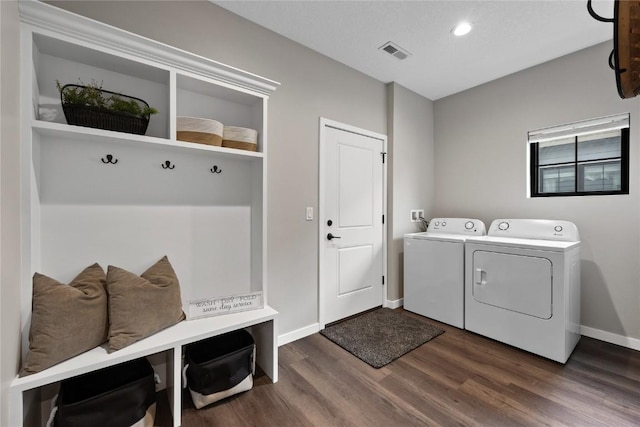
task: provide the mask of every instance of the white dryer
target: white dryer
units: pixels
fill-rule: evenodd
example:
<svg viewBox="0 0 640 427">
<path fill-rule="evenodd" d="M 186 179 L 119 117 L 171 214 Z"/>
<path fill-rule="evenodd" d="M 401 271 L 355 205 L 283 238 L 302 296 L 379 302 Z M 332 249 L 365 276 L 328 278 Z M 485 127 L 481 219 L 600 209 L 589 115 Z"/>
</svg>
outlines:
<svg viewBox="0 0 640 427">
<path fill-rule="evenodd" d="M 467 238 L 465 249 L 466 260 L 465 313 L 465 329 L 562 363 L 566 362 L 580 338 L 580 242 L 577 228 L 572 222 L 548 220 L 500 219 L 492 222 L 486 237 Z"/>
<path fill-rule="evenodd" d="M 487 234 L 484 223 L 478 219 L 458 218 L 435 218 L 430 221 L 427 232 L 404 235 L 404 309 L 459 328 L 464 328 L 464 247 L 465 239 L 471 236 L 479 236 Z"/>
</svg>

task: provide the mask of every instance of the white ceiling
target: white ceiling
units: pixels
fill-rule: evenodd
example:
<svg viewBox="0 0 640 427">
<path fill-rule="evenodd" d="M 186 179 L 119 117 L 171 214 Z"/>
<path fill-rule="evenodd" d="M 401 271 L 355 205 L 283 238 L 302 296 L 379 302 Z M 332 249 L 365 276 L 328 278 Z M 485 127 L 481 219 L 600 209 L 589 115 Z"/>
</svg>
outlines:
<svg viewBox="0 0 640 427">
<path fill-rule="evenodd" d="M 586 0 L 507 0 L 349 1 L 276 1 L 272 0 L 252 1 L 212 1 L 230 11 L 385 83 L 394 81 L 432 100 L 438 99 L 613 38 L 613 24 L 596 21 L 587 13 Z M 406 59 L 401 61 L 378 49 L 389 40 L 412 54 Z M 461 20 L 468 20 L 475 26 L 467 36 L 455 37 L 449 31 Z M 594 0 L 593 7 L 601 16 L 613 16 L 613 0 Z"/>
</svg>

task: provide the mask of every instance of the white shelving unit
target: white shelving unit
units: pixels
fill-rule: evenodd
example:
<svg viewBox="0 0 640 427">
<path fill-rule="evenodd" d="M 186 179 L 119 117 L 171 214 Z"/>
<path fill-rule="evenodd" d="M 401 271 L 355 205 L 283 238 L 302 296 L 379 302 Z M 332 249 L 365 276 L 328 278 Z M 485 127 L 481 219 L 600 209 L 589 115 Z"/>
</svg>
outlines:
<svg viewBox="0 0 640 427">
<path fill-rule="evenodd" d="M 11 425 L 40 425 L 49 394 L 42 391 L 67 378 L 148 355 L 162 367 L 175 427 L 180 425 L 182 347 L 189 343 L 241 328 L 249 328 L 256 340 L 258 364 L 274 383 L 277 379 L 277 312 L 268 306 L 266 275 L 266 200 L 267 102 L 278 83 L 65 11 L 39 2 L 20 1 L 22 28 L 21 64 L 23 69 L 22 94 L 22 259 L 23 358 L 28 348 L 33 273 L 39 272 L 66 283 L 85 267 L 97 261 L 104 268 L 111 264 L 139 273 L 167 254 L 180 280 L 184 312 L 189 301 L 262 291 L 264 304 L 263 309 L 185 321 L 109 355 L 102 346 L 36 374 L 12 381 Z M 160 112 L 152 116 L 145 136 L 67 125 L 56 84 L 76 83 L 100 82 L 105 89 L 141 98 Z M 176 116 L 193 116 L 218 120 L 227 125 L 258 129 L 258 150 L 254 152 L 176 141 Z M 104 163 L 108 157 L 118 163 Z M 222 173 L 211 173 L 213 166 Z"/>
</svg>

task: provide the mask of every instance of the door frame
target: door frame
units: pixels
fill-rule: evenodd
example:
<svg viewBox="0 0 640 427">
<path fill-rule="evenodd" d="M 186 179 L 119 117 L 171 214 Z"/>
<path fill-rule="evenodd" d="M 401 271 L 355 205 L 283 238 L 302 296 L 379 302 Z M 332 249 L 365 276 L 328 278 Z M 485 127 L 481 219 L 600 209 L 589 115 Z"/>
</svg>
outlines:
<svg viewBox="0 0 640 427">
<path fill-rule="evenodd" d="M 329 127 L 340 130 L 357 134 L 382 141 L 383 151 L 386 158 L 387 148 L 387 136 L 374 132 L 336 121 L 324 117 L 320 117 L 319 124 L 319 192 L 318 215 L 318 320 L 320 330 L 325 329 L 325 300 L 323 291 L 326 285 L 323 271 L 323 267 L 325 259 L 324 252 L 324 224 L 326 220 L 324 212 L 325 200 L 325 186 L 324 182 L 326 163 L 325 153 L 326 139 L 326 128 Z M 388 222 L 387 205 L 387 168 L 388 162 L 385 160 L 382 165 L 383 169 L 382 174 L 383 181 L 382 186 L 382 210 L 385 220 L 382 227 L 382 270 L 385 280 L 382 287 L 381 300 L 381 306 L 387 307 L 387 248 L 387 226 Z"/>
</svg>

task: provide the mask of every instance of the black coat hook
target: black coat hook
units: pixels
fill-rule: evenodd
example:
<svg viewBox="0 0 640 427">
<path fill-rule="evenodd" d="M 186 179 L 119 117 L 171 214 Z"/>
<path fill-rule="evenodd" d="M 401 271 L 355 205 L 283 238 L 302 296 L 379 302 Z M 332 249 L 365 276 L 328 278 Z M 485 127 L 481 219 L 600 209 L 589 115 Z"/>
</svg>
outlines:
<svg viewBox="0 0 640 427">
<path fill-rule="evenodd" d="M 217 165 L 214 165 L 210 170 L 211 172 L 216 174 L 220 174 L 222 171 L 223 170 L 219 169 Z"/>
<path fill-rule="evenodd" d="M 175 167 L 175 165 L 171 165 L 171 162 L 168 160 L 167 160 L 162 164 L 162 168 L 165 169 L 174 169 Z"/>
<path fill-rule="evenodd" d="M 105 158 L 101 158 L 101 161 L 105 164 L 116 164 L 118 161 L 118 159 L 115 159 L 111 154 L 107 154 L 106 156 L 106 160 Z"/>
</svg>

